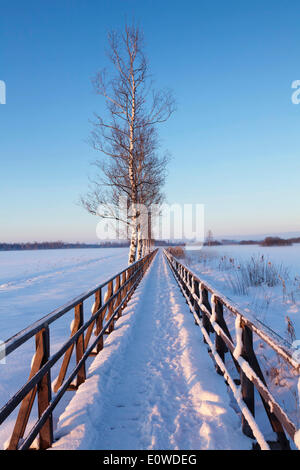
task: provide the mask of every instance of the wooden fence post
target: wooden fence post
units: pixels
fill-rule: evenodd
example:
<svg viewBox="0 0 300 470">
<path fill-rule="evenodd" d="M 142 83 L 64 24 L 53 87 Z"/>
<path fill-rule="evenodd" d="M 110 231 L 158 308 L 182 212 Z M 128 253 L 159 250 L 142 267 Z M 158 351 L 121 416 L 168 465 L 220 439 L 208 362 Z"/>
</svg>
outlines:
<svg viewBox="0 0 300 470">
<path fill-rule="evenodd" d="M 253 333 L 251 329 L 243 325 L 243 344 L 242 357 L 246 360 L 265 386 L 267 386 L 265 379 L 260 367 L 253 348 Z M 277 435 L 279 446 L 280 444 L 281 449 L 290 449 L 289 441 L 286 437 L 282 424 L 271 410 L 269 405 L 261 395 L 260 396 L 264 407 L 272 428 Z M 250 406 L 253 406 L 253 416 L 254 414 L 254 386 L 252 382 L 248 383 L 249 381 L 245 375 L 241 371 L 241 381 L 242 391 L 244 387 L 245 402 L 250 402 L 249 410 L 251 410 Z M 247 422 L 245 425 L 245 433 L 247 436 L 247 426 Z"/>
<path fill-rule="evenodd" d="M 51 392 L 50 375 L 46 374 L 41 380 L 39 386 L 35 386 L 25 397 L 21 403 L 15 424 L 7 449 L 10 450 L 14 450 L 18 449 L 20 439 L 23 438 L 28 422 L 35 398 L 38 388 L 39 390 L 39 404 L 38 402 L 39 413 L 48 406 L 51 399 Z M 36 350 L 32 362 L 31 370 L 29 376 L 29 380 L 34 376 L 48 359 L 49 355 L 49 331 L 47 327 L 37 332 L 35 336 L 36 346 Z M 52 415 L 51 415 L 41 430 L 42 434 L 40 443 L 43 449 L 46 444 L 52 445 L 53 439 L 53 434 Z"/>
<path fill-rule="evenodd" d="M 103 312 L 101 312 L 98 316 L 96 320 L 96 322 L 95 335 L 98 336 L 102 330 L 103 328 Z M 102 292 L 101 288 L 96 291 L 95 296 L 95 311 L 99 310 L 102 306 Z M 99 353 L 103 348 L 104 343 L 103 336 L 104 335 L 102 335 L 97 344 L 96 348 L 96 352 Z"/>
<path fill-rule="evenodd" d="M 114 307 L 115 309 L 118 308 L 121 303 L 122 300 L 121 291 L 117 295 Z M 119 274 L 116 279 L 115 294 L 119 289 L 120 291 L 121 283 L 121 278 Z M 117 316 L 118 319 L 120 316 L 120 309 Z"/>
<path fill-rule="evenodd" d="M 186 269 L 187 268 L 183 268 L 184 276 L 184 289 L 187 295 L 189 296 L 188 281 L 188 273 Z"/>
<path fill-rule="evenodd" d="M 199 283 L 195 278 L 193 282 L 194 288 L 194 293 L 198 299 L 200 298 L 199 287 Z M 201 311 L 198 304 L 197 300 L 194 299 L 194 309 L 199 319 L 201 319 L 202 315 L 201 316 Z M 196 324 L 197 324 L 196 320 L 195 323 Z"/>
<path fill-rule="evenodd" d="M 38 407 L 38 413 L 39 419 L 44 412 L 48 407 L 51 401 L 51 374 L 49 370 L 42 378 L 38 385 L 37 389 Z M 39 432 L 39 448 L 44 450 L 52 446 L 53 440 L 53 424 L 52 413 L 51 413 L 42 427 Z M 43 355 L 40 367 L 41 367 L 48 361 L 50 354 L 50 345 L 49 328 L 47 325 L 41 332 L 41 339 L 43 346 Z"/>
<path fill-rule="evenodd" d="M 126 287 L 124 287 L 124 285 L 126 282 L 126 272 L 125 270 L 122 274 L 122 278 L 121 285 L 122 289 L 120 294 L 121 298 L 121 302 L 122 302 L 126 294 Z M 122 314 L 122 310 L 124 309 L 124 305 L 123 305 L 121 310 L 120 308 L 118 316 L 119 318 Z"/>
<path fill-rule="evenodd" d="M 241 389 L 242 397 L 247 406 L 251 412 L 254 417 L 255 415 L 254 385 L 247 377 L 241 369 Z M 243 322 L 240 326 L 242 327 L 242 351 L 241 355 L 247 362 L 251 363 L 251 355 L 254 354 L 253 347 L 253 333 Z M 254 438 L 251 428 L 246 420 L 242 414 L 242 429 L 244 434 L 251 438 Z"/>
<path fill-rule="evenodd" d="M 108 307 L 107 316 L 107 320 L 109 320 L 112 316 L 113 315 L 114 301 L 110 301 Z M 113 281 L 110 281 L 108 285 L 107 296 L 107 302 L 113 295 Z M 110 334 L 114 329 L 114 321 L 113 319 L 108 328 L 108 334 Z"/>
<path fill-rule="evenodd" d="M 84 353 L 84 334 L 81 334 L 78 338 L 76 342 L 76 363 L 78 364 L 82 357 Z M 81 301 L 79 304 L 75 306 L 75 321 L 78 325 L 78 330 L 84 324 L 83 311 L 83 304 Z M 79 370 L 77 374 L 77 378 L 76 385 L 77 389 L 85 380 L 86 378 L 86 374 L 85 365 L 84 363 L 81 368 Z"/>
<path fill-rule="evenodd" d="M 215 337 L 215 343 L 216 351 L 224 363 L 225 363 L 225 354 L 228 350 L 223 340 L 220 336 L 216 334 Z M 224 323 L 225 323 L 223 313 L 223 306 L 218 299 L 215 303 L 215 320 L 218 325 L 223 329 Z M 220 368 L 216 365 L 216 370 L 218 374 L 223 375 L 223 373 Z"/>
<path fill-rule="evenodd" d="M 211 313 L 212 312 L 210 304 L 208 298 L 208 290 L 200 285 L 202 296 L 202 304 L 205 306 L 209 313 Z M 202 323 L 204 328 L 208 334 L 209 335 L 212 330 L 209 319 L 205 311 L 202 311 Z M 204 337 L 204 341 L 206 344 L 206 341 Z"/>
</svg>

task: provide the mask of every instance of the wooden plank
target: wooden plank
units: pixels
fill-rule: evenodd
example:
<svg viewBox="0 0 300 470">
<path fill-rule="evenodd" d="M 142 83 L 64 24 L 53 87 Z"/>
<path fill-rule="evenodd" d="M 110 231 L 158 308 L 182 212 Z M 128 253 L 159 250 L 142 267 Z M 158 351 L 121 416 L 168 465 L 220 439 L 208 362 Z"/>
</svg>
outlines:
<svg viewBox="0 0 300 470">
<path fill-rule="evenodd" d="M 208 290 L 201 285 L 200 284 L 200 288 L 202 293 L 202 303 L 207 309 L 211 314 L 211 307 L 208 298 Z M 208 335 L 210 334 L 212 328 L 208 317 L 205 311 L 203 309 L 202 314 L 202 324 Z M 206 344 L 206 341 L 204 337 L 204 341 Z"/>
<path fill-rule="evenodd" d="M 65 378 L 67 370 L 69 365 L 73 350 L 74 350 L 75 343 L 73 342 L 71 346 L 69 347 L 64 356 L 60 370 L 60 371 L 53 387 L 55 394 L 61 386 Z M 71 337 L 78 331 L 79 327 L 79 323 L 80 319 L 79 318 L 75 316 L 71 332 Z"/>
<path fill-rule="evenodd" d="M 193 286 L 194 294 L 198 300 L 199 298 L 199 283 L 193 276 Z M 196 313 L 199 318 L 200 319 L 202 315 L 199 306 L 198 302 L 194 299 L 193 300 L 193 306 Z M 195 324 L 197 324 L 196 320 L 195 319 Z"/>
<path fill-rule="evenodd" d="M 51 401 L 51 376 L 50 371 L 44 375 L 39 383 L 37 389 L 38 409 L 38 413 L 39 419 L 44 412 L 48 407 Z M 52 446 L 53 440 L 53 423 L 52 412 L 47 419 L 45 423 L 41 428 L 39 432 L 39 449 L 46 449 Z M 50 354 L 50 343 L 49 328 L 47 327 L 42 330 L 43 356 L 40 367 L 42 366 L 48 361 Z"/>
<path fill-rule="evenodd" d="M 103 317 L 103 312 L 101 312 L 97 317 L 89 326 L 86 333 L 84 343 L 84 345 L 85 351 L 88 347 L 88 345 L 95 326 L 95 334 L 98 335 L 102 329 L 103 320 L 102 315 Z M 96 314 L 97 311 L 101 308 L 102 302 L 101 293 L 101 289 L 99 289 L 95 294 L 95 300 L 91 312 L 92 316 Z M 96 347 L 96 353 L 92 352 L 91 355 L 95 355 L 99 352 Z M 103 338 L 100 339 L 103 341 Z"/>
</svg>

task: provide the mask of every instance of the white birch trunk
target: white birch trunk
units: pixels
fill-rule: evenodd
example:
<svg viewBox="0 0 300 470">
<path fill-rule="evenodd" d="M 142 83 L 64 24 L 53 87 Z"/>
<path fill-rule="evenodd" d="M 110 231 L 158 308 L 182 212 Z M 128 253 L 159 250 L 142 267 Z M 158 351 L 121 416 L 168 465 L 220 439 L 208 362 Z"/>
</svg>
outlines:
<svg viewBox="0 0 300 470">
<path fill-rule="evenodd" d="M 130 246 L 129 253 L 128 264 L 130 264 L 134 263 L 136 259 L 137 241 L 137 232 L 135 223 L 133 221 L 131 236 Z"/>
<path fill-rule="evenodd" d="M 139 225 L 137 233 L 138 233 L 137 248 L 137 260 L 141 259 L 143 256 L 143 246 L 142 231 L 140 225 Z"/>
<path fill-rule="evenodd" d="M 134 179 L 134 143 L 133 145 L 134 137 L 135 111 L 135 87 L 133 71 L 131 69 L 132 87 L 132 103 L 131 107 L 130 128 L 130 133 L 129 140 L 130 138 L 129 151 L 129 159 L 128 172 L 131 188 L 131 200 L 133 213 L 132 224 L 132 229 L 130 246 L 128 263 L 131 264 L 136 261 L 137 238 L 136 215 L 136 208 L 137 198 L 136 187 Z"/>
<path fill-rule="evenodd" d="M 147 241 L 148 240 L 144 239 L 142 245 L 142 256 L 143 258 L 146 254 L 146 245 Z"/>
</svg>

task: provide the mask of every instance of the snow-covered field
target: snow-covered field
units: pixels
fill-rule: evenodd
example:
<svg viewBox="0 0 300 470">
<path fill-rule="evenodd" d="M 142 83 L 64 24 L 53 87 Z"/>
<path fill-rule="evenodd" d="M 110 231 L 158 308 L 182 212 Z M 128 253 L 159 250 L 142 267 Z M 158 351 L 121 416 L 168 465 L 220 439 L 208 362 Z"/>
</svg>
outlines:
<svg viewBox="0 0 300 470">
<path fill-rule="evenodd" d="M 203 280 L 208 283 L 237 304 L 245 315 L 250 312 L 270 328 L 295 347 L 300 339 L 300 245 L 296 244 L 292 246 L 280 247 L 261 247 L 257 245 L 238 246 L 234 245 L 205 247 L 201 250 L 191 247 L 186 249 L 186 258 L 182 261 Z M 255 348 L 269 386 L 272 392 L 298 427 L 300 427 L 300 398 L 297 394 L 297 375 L 290 370 L 276 354 L 254 335 Z M 262 267 L 266 275 L 267 282 L 260 282 L 255 286 L 246 286 L 249 272 L 259 279 Z M 232 332 L 234 336 L 234 327 Z"/>
<path fill-rule="evenodd" d="M 279 334 L 289 340 L 290 336 L 287 332 L 287 315 L 295 328 L 296 339 L 300 339 L 300 244 L 285 247 L 262 247 L 255 245 L 236 246 L 236 245 L 204 247 L 201 251 L 187 247 L 187 262 L 193 271 L 213 285 L 219 291 L 239 304 L 243 308 L 251 308 L 257 317 Z M 274 270 L 276 281 L 276 285 L 270 287 L 266 284 L 248 288 L 244 293 L 240 281 L 241 277 L 238 272 L 252 258 L 259 264 L 261 260 L 266 264 L 270 263 Z"/>
<path fill-rule="evenodd" d="M 127 265 L 128 248 L 86 249 L 68 249 L 0 252 L 0 323 L 1 339 L 4 340 L 69 300 L 107 279 Z"/>
<path fill-rule="evenodd" d="M 4 341 L 32 323 L 73 298 L 91 289 L 126 267 L 129 249 L 124 248 L 86 249 L 68 249 L 0 252 L 0 339 Z M 34 340 L 30 340 L 6 358 L 6 364 L 0 364 L 0 407 L 25 383 L 28 377 L 30 365 L 34 350 Z M 73 317 L 72 311 L 53 324 L 50 329 L 52 354 L 61 344 L 67 340 L 70 333 L 69 326 Z M 8 436 L 12 425 L 14 414 L 0 430 L 0 447 Z M 90 306 L 92 300 L 85 305 L 85 317 L 89 317 L 91 313 Z"/>
<path fill-rule="evenodd" d="M 91 357 L 87 364 L 88 378 L 76 394 L 68 391 L 55 411 L 54 420 L 57 439 L 56 448 L 135 449 L 251 448 L 251 442 L 240 433 L 240 419 L 233 410 L 234 405 L 221 377 L 216 374 L 201 337 L 179 289 L 160 252 L 116 325 L 116 329 L 105 341 L 104 350 L 95 360 Z M 90 289 L 124 268 L 127 263 L 128 249 L 76 249 L 0 253 L 0 315 L 1 339 L 4 340 L 74 297 Z M 196 273 L 240 306 L 245 313 L 250 309 L 263 321 L 282 336 L 291 341 L 291 334 L 288 330 L 286 317 L 290 318 L 296 340 L 300 338 L 300 245 L 289 247 L 268 249 L 255 246 L 231 246 L 213 247 L 202 250 L 188 250 L 184 262 Z M 272 392 L 300 428 L 299 406 L 296 387 L 297 380 L 275 355 L 271 355 L 255 341 L 259 351 L 258 355 Z M 7 357 L 6 364 L 0 364 L 0 407 L 24 384 L 28 376 L 35 343 L 33 339 Z M 248 288 L 241 294 L 236 272 L 253 256 L 258 261 L 262 259 L 274 267 L 282 278 L 273 286 L 263 285 Z M 69 338 L 73 311 L 59 319 L 50 329 L 52 354 Z M 15 412 L 0 429 L 0 447 L 4 444 L 12 430 Z M 257 410 L 258 421 L 270 439 L 274 434 L 264 427 L 262 405 Z M 85 302 L 85 318 L 90 316 L 92 300 Z M 35 408 L 29 425 L 34 424 Z M 58 372 L 54 367 L 52 381 Z"/>
</svg>

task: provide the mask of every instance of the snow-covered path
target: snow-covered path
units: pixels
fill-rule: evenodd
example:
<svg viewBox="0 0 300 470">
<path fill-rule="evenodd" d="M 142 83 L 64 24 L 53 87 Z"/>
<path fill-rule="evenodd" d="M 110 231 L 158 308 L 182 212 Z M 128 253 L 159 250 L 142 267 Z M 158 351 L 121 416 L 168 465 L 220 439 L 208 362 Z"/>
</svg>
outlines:
<svg viewBox="0 0 300 470">
<path fill-rule="evenodd" d="M 251 441 L 241 433 L 240 420 L 230 405 L 230 400 L 223 379 L 215 373 L 214 367 L 203 343 L 200 331 L 197 327 L 161 251 L 155 259 L 116 325 L 116 329 L 106 340 L 104 349 L 96 358 L 90 368 L 87 380 L 76 393 L 59 421 L 54 449 L 251 449 Z"/>
</svg>

